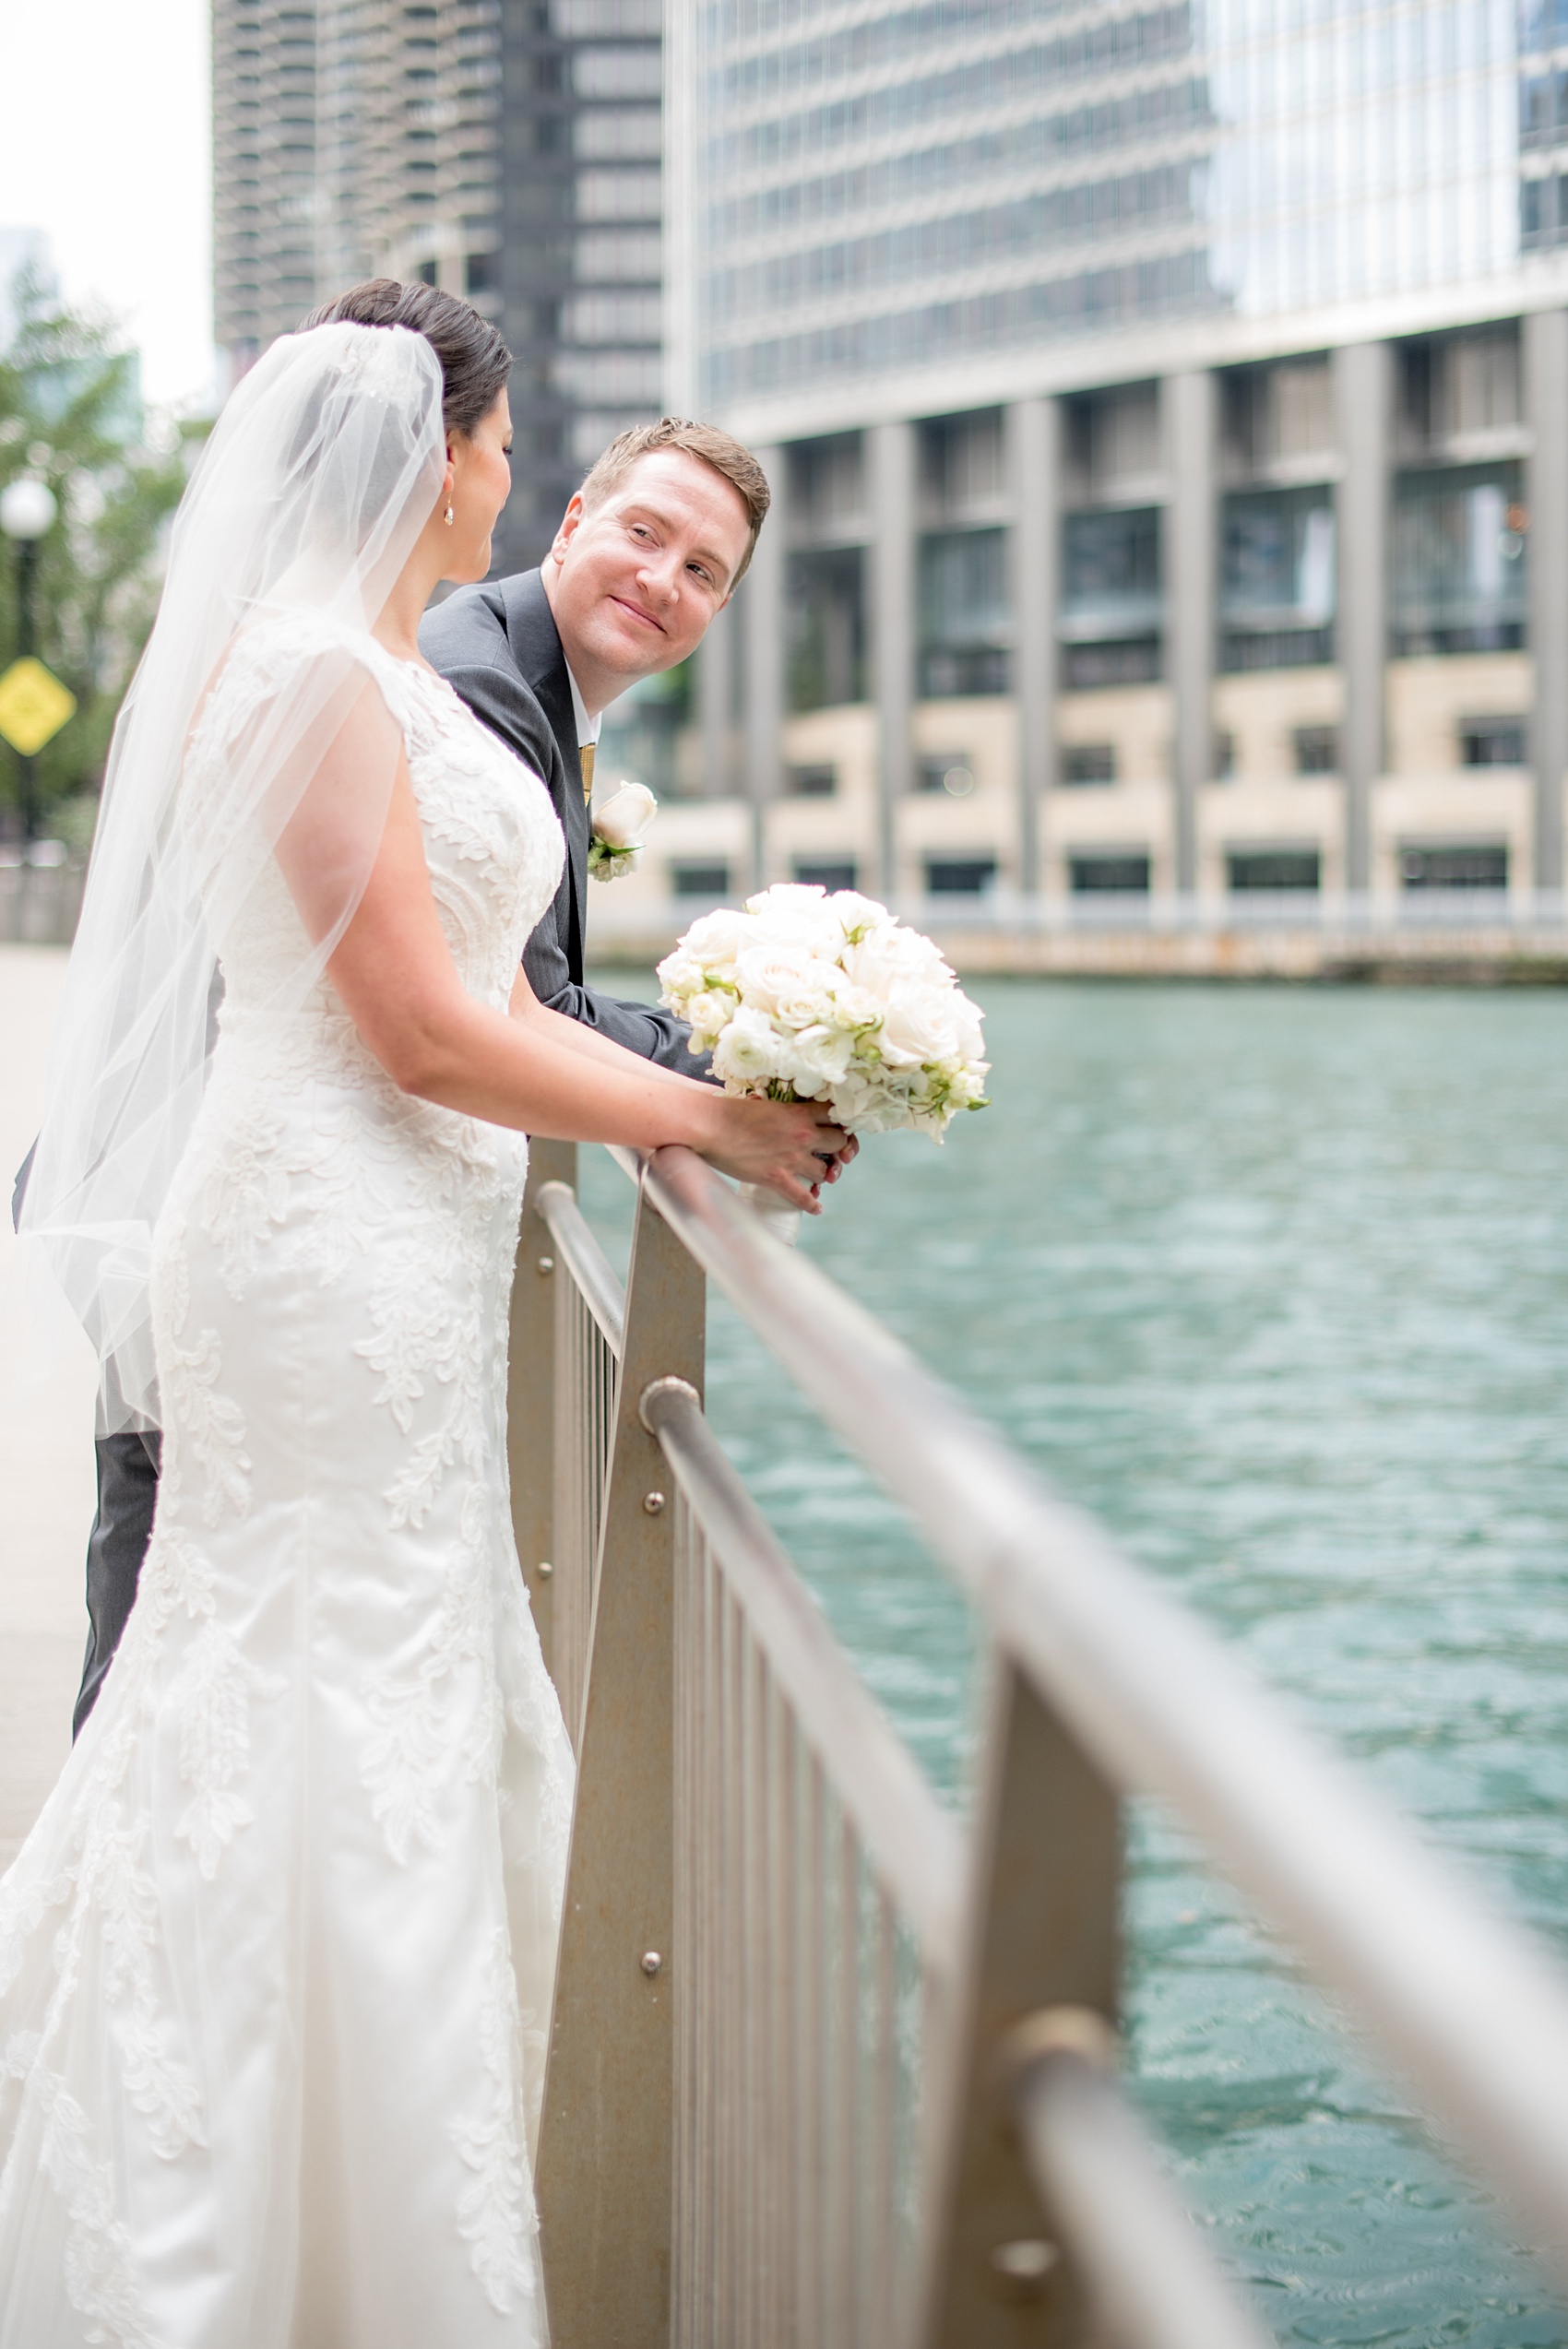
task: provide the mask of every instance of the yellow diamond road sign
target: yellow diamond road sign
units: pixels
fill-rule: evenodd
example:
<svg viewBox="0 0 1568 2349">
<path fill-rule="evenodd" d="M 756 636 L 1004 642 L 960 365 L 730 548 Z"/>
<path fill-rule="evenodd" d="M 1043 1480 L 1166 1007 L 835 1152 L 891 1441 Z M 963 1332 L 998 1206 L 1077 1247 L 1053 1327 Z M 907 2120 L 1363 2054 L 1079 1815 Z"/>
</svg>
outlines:
<svg viewBox="0 0 1568 2349">
<path fill-rule="evenodd" d="M 0 678 L 0 732 L 23 757 L 31 757 L 49 741 L 76 712 L 76 698 L 42 661 L 30 657 L 16 660 Z"/>
</svg>

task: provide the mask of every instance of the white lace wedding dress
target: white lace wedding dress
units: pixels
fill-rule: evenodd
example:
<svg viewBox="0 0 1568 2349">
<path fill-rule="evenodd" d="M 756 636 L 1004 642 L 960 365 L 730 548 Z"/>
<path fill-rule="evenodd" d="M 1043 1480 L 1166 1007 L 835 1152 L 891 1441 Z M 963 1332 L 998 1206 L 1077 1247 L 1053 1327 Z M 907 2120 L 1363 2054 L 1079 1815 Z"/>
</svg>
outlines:
<svg viewBox="0 0 1568 2349">
<path fill-rule="evenodd" d="M 0 2343 L 4 2349 L 522 2349 L 545 2338 L 531 2171 L 569 1821 L 573 1761 L 527 1605 L 510 1531 L 504 1429 L 508 1289 L 527 1156 L 522 1136 L 405 1097 L 376 1067 L 326 982 L 286 1030 L 258 1012 L 274 967 L 298 967 L 299 922 L 275 864 L 242 925 L 219 943 L 227 990 L 205 1103 L 158 1231 L 153 1297 L 165 1441 L 159 1513 L 135 1611 L 93 1718 L 0 1894 Z M 435 678 L 363 639 L 360 651 L 404 735 L 442 925 L 466 987 L 505 1007 L 527 935 L 556 892 L 564 843 L 545 790 Z M 240 641 L 202 718 L 183 786 L 189 792 L 310 647 L 300 622 L 267 623 Z"/>
</svg>

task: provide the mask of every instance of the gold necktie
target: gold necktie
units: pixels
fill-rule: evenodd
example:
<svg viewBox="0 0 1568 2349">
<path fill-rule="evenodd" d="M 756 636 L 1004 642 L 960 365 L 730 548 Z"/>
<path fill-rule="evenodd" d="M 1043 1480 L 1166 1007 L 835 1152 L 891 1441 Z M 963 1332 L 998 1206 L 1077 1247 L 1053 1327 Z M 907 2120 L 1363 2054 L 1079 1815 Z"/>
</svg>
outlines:
<svg viewBox="0 0 1568 2349">
<path fill-rule="evenodd" d="M 592 743 L 579 745 L 579 758 L 585 805 L 590 800 L 592 789 L 596 753 L 596 745 Z"/>
</svg>

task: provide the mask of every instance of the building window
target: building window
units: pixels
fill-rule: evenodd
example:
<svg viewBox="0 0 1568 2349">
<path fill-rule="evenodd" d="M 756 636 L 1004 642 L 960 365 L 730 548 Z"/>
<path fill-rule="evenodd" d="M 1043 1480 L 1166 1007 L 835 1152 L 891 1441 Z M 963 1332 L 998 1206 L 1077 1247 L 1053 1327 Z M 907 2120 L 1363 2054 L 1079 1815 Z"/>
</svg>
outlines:
<svg viewBox="0 0 1568 2349">
<path fill-rule="evenodd" d="M 1295 768 L 1298 775 L 1306 776 L 1336 773 L 1338 765 L 1338 734 L 1336 726 L 1318 724 L 1298 727 L 1292 730 L 1291 740 Z"/>
<path fill-rule="evenodd" d="M 1066 516 L 1063 527 L 1063 590 L 1059 632 L 1065 648 L 1065 681 L 1070 689 L 1146 682 L 1160 674 L 1159 641 L 1162 612 L 1159 509 L 1151 507 L 1120 511 L 1094 511 Z"/>
<path fill-rule="evenodd" d="M 1455 844 L 1452 843 L 1428 847 L 1409 846 L 1401 850 L 1399 862 L 1402 886 L 1406 893 L 1443 890 L 1479 891 L 1505 891 L 1508 882 L 1508 851 L 1505 843 Z"/>
<path fill-rule="evenodd" d="M 1003 694 L 1008 690 L 1010 617 L 1004 530 L 990 528 L 949 532 L 925 537 L 920 549 L 921 692 L 927 698 Z"/>
<path fill-rule="evenodd" d="M 922 793 L 944 793 L 952 798 L 963 799 L 971 795 L 976 785 L 973 772 L 962 753 L 948 753 L 923 756 L 919 760 L 917 769 L 917 789 Z"/>
<path fill-rule="evenodd" d="M 831 797 L 836 795 L 837 787 L 837 771 L 835 765 L 825 764 L 790 765 L 787 771 L 787 789 L 791 797 Z"/>
<path fill-rule="evenodd" d="M 1526 179 L 1520 184 L 1520 219 L 1521 243 L 1526 250 L 1543 250 L 1568 241 L 1568 174 L 1560 173 Z"/>
<path fill-rule="evenodd" d="M 1213 772 L 1215 780 L 1229 780 L 1234 778 L 1237 771 L 1238 740 L 1233 730 L 1218 730 L 1213 735 Z"/>
<path fill-rule="evenodd" d="M 856 889 L 858 867 L 854 860 L 796 858 L 793 864 L 794 878 L 797 884 L 819 886 L 829 892 Z"/>
<path fill-rule="evenodd" d="M 1108 742 L 1067 745 L 1062 756 L 1062 781 L 1065 786 L 1075 788 L 1114 784 L 1117 779 L 1117 759 L 1115 744 Z"/>
<path fill-rule="evenodd" d="M 925 861 L 926 890 L 929 896 L 979 896 L 994 884 L 997 870 L 996 859 L 986 857 L 964 859 L 928 857 Z"/>
<path fill-rule="evenodd" d="M 1326 488 L 1251 491 L 1228 495 L 1223 503 L 1220 606 L 1220 668 L 1230 671 L 1322 664 L 1332 658 L 1332 623 L 1335 607 L 1335 516 Z"/>
<path fill-rule="evenodd" d="M 1250 848 L 1227 853 L 1228 884 L 1231 893 L 1273 892 L 1314 893 L 1320 889 L 1320 854 L 1316 848 Z"/>
<path fill-rule="evenodd" d="M 1521 474 L 1516 463 L 1480 467 L 1452 468 L 1405 474 L 1396 483 L 1393 536 L 1393 635 L 1396 655 L 1447 654 L 1519 648 L 1526 639 L 1526 516 L 1520 502 Z"/>
<path fill-rule="evenodd" d="M 1467 768 L 1525 765 L 1527 757 L 1526 720 L 1523 717 L 1488 715 L 1460 718 L 1458 725 L 1460 765 Z"/>
<path fill-rule="evenodd" d="M 1068 858 L 1069 889 L 1075 896 L 1110 894 L 1147 896 L 1150 886 L 1151 861 L 1146 853 L 1112 852 L 1075 855 Z"/>
<path fill-rule="evenodd" d="M 493 252 L 475 252 L 466 255 L 464 267 L 465 289 L 469 295 L 496 291 L 499 286 L 499 255 Z"/>
<path fill-rule="evenodd" d="M 1109 644 L 1068 645 L 1064 647 L 1063 682 L 1067 690 L 1085 691 L 1157 682 L 1163 675 L 1160 639 L 1152 637 Z"/>
<path fill-rule="evenodd" d="M 722 899 L 730 894 L 730 864 L 724 860 L 673 862 L 670 870 L 672 893 L 678 898 Z"/>
<path fill-rule="evenodd" d="M 818 549 L 790 555 L 788 566 L 789 641 L 788 675 L 790 706 L 795 713 L 863 701 L 867 693 L 862 548 Z"/>
<path fill-rule="evenodd" d="M 417 280 L 430 287 L 436 287 L 438 276 L 438 261 L 434 258 L 426 258 L 419 263 L 416 267 L 414 274 Z"/>
</svg>

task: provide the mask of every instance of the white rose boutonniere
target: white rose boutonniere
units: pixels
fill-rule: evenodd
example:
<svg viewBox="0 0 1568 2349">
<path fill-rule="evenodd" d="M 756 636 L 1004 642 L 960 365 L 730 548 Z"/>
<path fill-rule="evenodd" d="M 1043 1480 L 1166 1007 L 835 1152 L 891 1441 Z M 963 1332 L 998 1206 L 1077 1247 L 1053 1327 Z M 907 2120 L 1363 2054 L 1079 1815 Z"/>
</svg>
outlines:
<svg viewBox="0 0 1568 2349">
<path fill-rule="evenodd" d="M 658 804 L 651 791 L 640 782 L 628 782 L 591 813 L 588 871 L 595 879 L 605 883 L 632 872 L 647 829 L 656 815 Z"/>
</svg>

